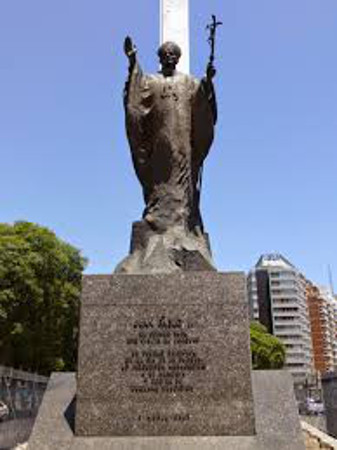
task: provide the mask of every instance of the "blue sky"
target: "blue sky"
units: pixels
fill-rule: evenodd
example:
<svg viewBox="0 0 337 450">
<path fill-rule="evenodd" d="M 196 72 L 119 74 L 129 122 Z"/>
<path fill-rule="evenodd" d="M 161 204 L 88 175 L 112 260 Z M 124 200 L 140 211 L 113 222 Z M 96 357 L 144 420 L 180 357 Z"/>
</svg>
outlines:
<svg viewBox="0 0 337 450">
<path fill-rule="evenodd" d="M 209 51 L 205 26 L 214 12 L 224 23 L 218 34 L 216 67 L 218 71 L 216 79 L 219 113 L 215 140 L 204 170 L 202 208 L 205 225 L 210 235 L 215 261 L 219 270 L 248 270 L 263 252 L 280 251 L 312 281 L 327 284 L 327 264 L 331 265 L 334 279 L 337 286 L 337 155 L 337 1 L 330 0 L 191 0 L 191 70 L 198 78 L 203 75 Z M 140 187 L 134 175 L 124 130 L 122 91 L 128 65 L 122 49 L 124 36 L 129 33 L 137 44 L 139 57 L 145 71 L 152 72 L 158 69 L 156 54 L 159 36 L 159 0 L 133 0 L 128 2 L 76 0 L 0 0 L 0 222 L 28 220 L 50 227 L 62 238 L 81 248 L 90 261 L 88 273 L 111 273 L 114 267 L 128 252 L 131 222 L 140 218 L 143 206 Z"/>
</svg>

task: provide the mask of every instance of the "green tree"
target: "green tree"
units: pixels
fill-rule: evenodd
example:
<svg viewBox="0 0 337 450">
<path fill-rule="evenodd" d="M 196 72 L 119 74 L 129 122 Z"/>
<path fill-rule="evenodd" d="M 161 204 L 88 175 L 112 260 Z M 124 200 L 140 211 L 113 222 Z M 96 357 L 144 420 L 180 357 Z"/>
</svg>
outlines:
<svg viewBox="0 0 337 450">
<path fill-rule="evenodd" d="M 281 369 L 284 365 L 286 356 L 284 344 L 276 337 L 267 333 L 267 329 L 263 325 L 258 322 L 251 322 L 250 329 L 251 347 L 253 367 L 255 369 Z"/>
<path fill-rule="evenodd" d="M 6 365 L 46 374 L 54 370 L 74 370 L 76 358 L 79 301 L 82 273 L 87 261 L 82 257 L 79 250 L 57 238 L 55 234 L 47 228 L 28 222 L 17 222 L 12 225 L 0 223 L 0 364 Z"/>
</svg>

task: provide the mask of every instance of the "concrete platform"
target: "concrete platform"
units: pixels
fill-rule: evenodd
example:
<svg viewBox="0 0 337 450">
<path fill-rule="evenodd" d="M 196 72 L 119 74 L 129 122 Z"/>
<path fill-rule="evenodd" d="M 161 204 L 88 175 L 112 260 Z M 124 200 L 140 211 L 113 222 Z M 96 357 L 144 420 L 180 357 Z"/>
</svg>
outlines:
<svg viewBox="0 0 337 450">
<path fill-rule="evenodd" d="M 75 374 L 71 373 L 65 374 L 53 374 L 48 385 L 29 443 L 29 450 L 194 450 L 198 449 L 207 450 L 305 450 L 303 438 L 293 390 L 292 377 L 285 371 L 254 371 L 253 376 L 253 389 L 255 416 L 256 434 L 251 436 L 190 436 L 118 437 L 79 437 L 74 435 L 74 424 L 76 381 Z"/>
</svg>

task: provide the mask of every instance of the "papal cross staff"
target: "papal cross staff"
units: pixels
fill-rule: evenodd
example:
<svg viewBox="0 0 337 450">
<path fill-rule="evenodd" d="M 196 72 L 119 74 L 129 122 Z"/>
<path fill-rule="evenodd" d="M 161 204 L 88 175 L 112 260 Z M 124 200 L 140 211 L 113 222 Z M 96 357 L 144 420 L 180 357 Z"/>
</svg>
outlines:
<svg viewBox="0 0 337 450">
<path fill-rule="evenodd" d="M 215 43 L 216 31 L 217 27 L 223 24 L 222 22 L 216 20 L 216 16 L 212 14 L 212 22 L 206 26 L 206 30 L 210 30 L 210 34 L 208 40 L 207 40 L 210 45 L 211 49 L 209 60 L 207 67 L 207 76 L 209 72 L 215 74 L 215 69 L 213 64 L 215 57 Z M 197 194 L 200 198 L 201 189 L 202 187 L 203 167 L 203 163 L 202 163 L 199 170 L 198 180 L 197 187 Z M 216 105 L 215 107 L 215 123 L 217 118 Z"/>
<path fill-rule="evenodd" d="M 221 21 L 217 21 L 215 15 L 212 15 L 212 21 L 211 23 L 207 25 L 206 29 L 210 30 L 210 35 L 208 39 L 208 43 L 210 44 L 211 48 L 211 53 L 209 59 L 209 64 L 212 66 L 215 58 L 215 43 L 216 31 L 217 27 L 223 24 Z"/>
</svg>

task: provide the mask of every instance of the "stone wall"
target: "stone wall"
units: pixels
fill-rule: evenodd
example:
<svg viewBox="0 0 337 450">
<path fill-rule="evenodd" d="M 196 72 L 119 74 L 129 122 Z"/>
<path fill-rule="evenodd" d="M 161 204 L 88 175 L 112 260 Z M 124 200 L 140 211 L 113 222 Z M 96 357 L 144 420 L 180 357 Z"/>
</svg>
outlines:
<svg viewBox="0 0 337 450">
<path fill-rule="evenodd" d="M 332 437 L 303 421 L 302 420 L 301 424 L 305 439 L 306 450 L 318 450 L 322 449 L 329 450 L 333 450 L 337 449 L 337 440 L 332 438 Z"/>
</svg>

